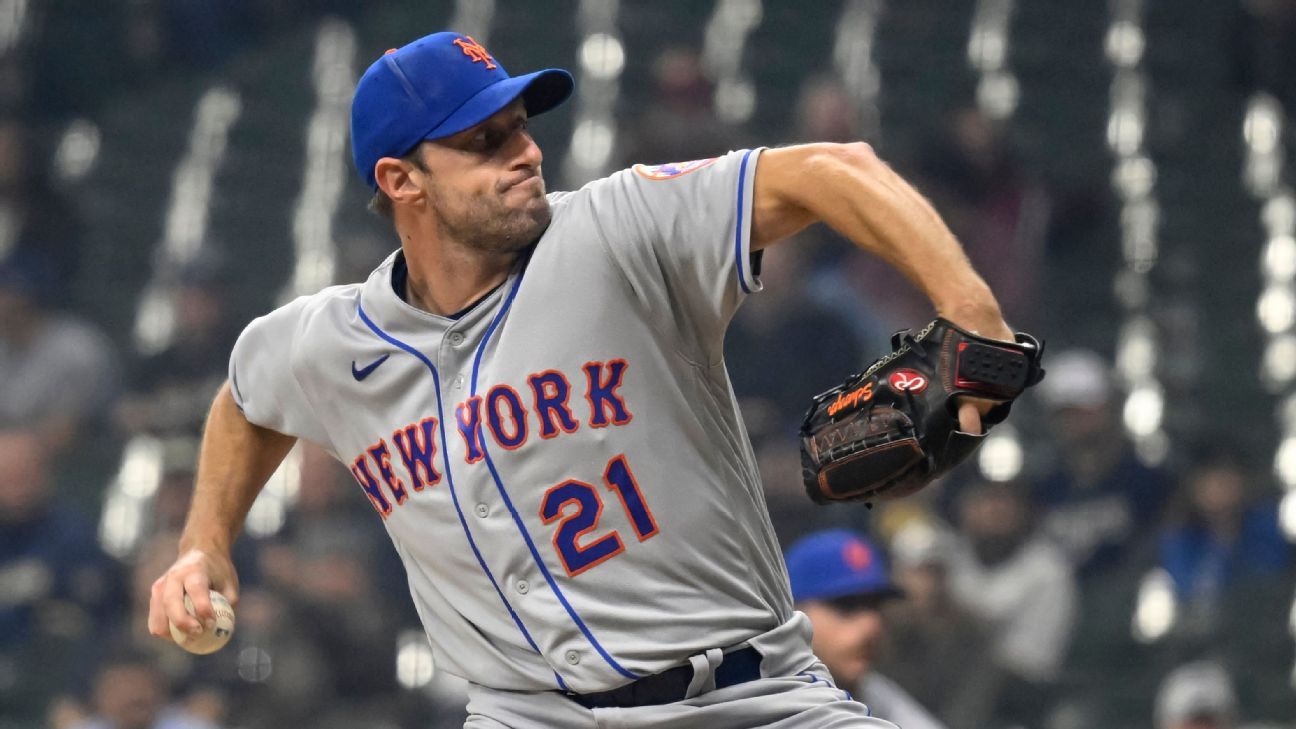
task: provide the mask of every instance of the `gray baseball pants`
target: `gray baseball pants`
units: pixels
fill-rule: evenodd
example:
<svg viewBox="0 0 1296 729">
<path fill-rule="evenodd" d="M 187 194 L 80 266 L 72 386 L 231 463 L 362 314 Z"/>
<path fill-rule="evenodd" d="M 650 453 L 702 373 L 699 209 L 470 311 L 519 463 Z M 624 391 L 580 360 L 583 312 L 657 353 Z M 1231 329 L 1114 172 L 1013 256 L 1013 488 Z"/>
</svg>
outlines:
<svg viewBox="0 0 1296 729">
<path fill-rule="evenodd" d="M 787 623 L 748 642 L 762 653 L 761 678 L 721 689 L 705 691 L 676 703 L 643 707 L 587 709 L 558 692 L 505 691 L 474 685 L 470 686 L 466 729 L 752 729 L 759 726 L 776 729 L 898 729 L 891 723 L 871 716 L 868 708 L 834 686 L 827 670 L 813 655 L 808 647 L 806 617 L 799 613 Z M 704 666 L 703 672 L 715 669 L 718 651 L 712 651 L 709 660 L 705 655 L 693 664 Z"/>
</svg>

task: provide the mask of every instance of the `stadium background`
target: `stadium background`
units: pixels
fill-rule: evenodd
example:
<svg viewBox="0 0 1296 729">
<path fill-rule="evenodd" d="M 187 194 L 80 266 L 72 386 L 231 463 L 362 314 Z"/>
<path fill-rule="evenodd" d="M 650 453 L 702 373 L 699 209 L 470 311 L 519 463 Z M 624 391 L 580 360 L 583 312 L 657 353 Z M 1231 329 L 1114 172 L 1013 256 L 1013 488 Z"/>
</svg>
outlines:
<svg viewBox="0 0 1296 729">
<path fill-rule="evenodd" d="M 729 335 L 728 360 L 760 457 L 775 523 L 784 544 L 818 526 L 852 526 L 889 545 L 911 601 L 897 605 L 881 667 L 956 727 L 1151 727 L 1160 687 L 1175 668 L 1205 659 L 1227 676 L 1243 721 L 1293 726 L 1293 569 L 1287 543 L 1296 527 L 1296 408 L 1296 251 L 1291 116 L 1296 109 L 1296 4 L 1288 0 L 1067 2 L 1063 0 L 586 1 L 0 0 L 0 727 L 72 726 L 124 696 L 177 708 L 157 726 L 186 726 L 186 715 L 229 727 L 459 727 L 458 689 L 431 664 L 392 549 L 346 472 L 311 450 L 296 452 L 258 501 L 237 554 L 245 587 L 233 646 L 198 660 L 143 635 L 145 587 L 174 556 L 202 414 L 222 376 L 232 338 L 248 320 L 292 296 L 362 277 L 394 242 L 351 169 L 347 133 L 350 92 L 359 73 L 385 49 L 447 26 L 471 34 L 514 72 L 557 64 L 577 74 L 577 97 L 533 126 L 551 189 L 567 189 L 630 163 L 695 159 L 750 145 L 865 139 L 932 198 L 1003 299 L 1010 322 L 1048 339 L 1054 375 L 958 478 L 881 510 L 810 508 L 798 493 L 793 433 L 805 399 L 886 349 L 886 334 L 930 317 L 912 291 L 827 231 L 813 230 L 765 259 L 766 291 L 746 304 Z M 1040 538 L 1070 557 L 1047 570 L 1071 586 L 1044 614 L 1028 600 L 1033 573 L 977 584 L 976 574 Z M 1194 663 L 1175 696 L 1221 696 L 1221 674 Z"/>
</svg>

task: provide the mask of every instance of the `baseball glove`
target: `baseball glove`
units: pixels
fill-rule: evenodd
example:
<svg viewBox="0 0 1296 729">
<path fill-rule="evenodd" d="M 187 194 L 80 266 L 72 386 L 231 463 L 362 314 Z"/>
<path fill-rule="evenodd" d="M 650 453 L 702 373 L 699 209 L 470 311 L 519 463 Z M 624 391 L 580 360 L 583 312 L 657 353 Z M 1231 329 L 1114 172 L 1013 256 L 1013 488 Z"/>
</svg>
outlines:
<svg viewBox="0 0 1296 729">
<path fill-rule="evenodd" d="M 873 501 L 900 497 L 915 492 L 969 456 L 983 440 L 985 431 L 1005 418 L 1014 399 L 1045 376 L 1040 364 L 1043 348 L 1037 338 L 1018 332 L 1014 343 L 990 339 L 964 330 L 940 317 L 916 333 L 908 330 L 897 333 L 892 340 L 894 351 L 836 387 L 815 397 L 800 429 L 804 485 L 810 498 L 819 503 L 849 500 Z M 983 434 L 977 435 L 959 431 L 958 398 L 973 397 L 996 402 L 982 418 Z"/>
</svg>

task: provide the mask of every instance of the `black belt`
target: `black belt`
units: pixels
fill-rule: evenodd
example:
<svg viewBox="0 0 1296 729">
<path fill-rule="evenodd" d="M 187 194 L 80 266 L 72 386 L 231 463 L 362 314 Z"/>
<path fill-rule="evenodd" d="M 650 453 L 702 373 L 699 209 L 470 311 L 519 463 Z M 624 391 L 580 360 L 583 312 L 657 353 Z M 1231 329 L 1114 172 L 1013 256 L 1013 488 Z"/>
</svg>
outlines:
<svg viewBox="0 0 1296 729">
<path fill-rule="evenodd" d="M 691 666 L 679 666 L 635 681 L 612 690 L 589 694 L 565 694 L 568 698 L 587 708 L 621 708 L 668 704 L 683 700 L 694 674 Z M 714 671 L 716 689 L 740 684 L 760 678 L 761 655 L 755 648 L 746 647 L 724 655 L 723 661 Z"/>
</svg>

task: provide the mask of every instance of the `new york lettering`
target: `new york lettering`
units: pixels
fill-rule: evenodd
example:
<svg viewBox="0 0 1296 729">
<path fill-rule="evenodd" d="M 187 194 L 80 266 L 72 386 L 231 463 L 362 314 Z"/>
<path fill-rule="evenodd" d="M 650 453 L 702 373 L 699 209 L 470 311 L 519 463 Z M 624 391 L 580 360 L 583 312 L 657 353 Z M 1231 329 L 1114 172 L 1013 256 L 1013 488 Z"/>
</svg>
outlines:
<svg viewBox="0 0 1296 729">
<path fill-rule="evenodd" d="M 625 425 L 633 420 L 633 414 L 619 391 L 629 366 L 625 359 L 586 362 L 574 379 L 584 388 L 577 390 L 565 374 L 553 368 L 528 375 L 518 388 L 501 382 L 453 406 L 454 420 L 450 424 L 464 447 L 464 459 L 468 466 L 483 461 L 488 445 L 513 452 L 538 436 L 542 441 L 578 432 L 581 427 L 602 428 Z M 433 417 L 394 429 L 390 444 L 382 438 L 356 457 L 349 468 L 371 503 L 384 519 L 408 499 L 410 491 L 419 492 L 439 484 L 443 476 L 436 466 L 441 424 Z"/>
</svg>

